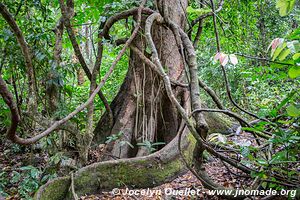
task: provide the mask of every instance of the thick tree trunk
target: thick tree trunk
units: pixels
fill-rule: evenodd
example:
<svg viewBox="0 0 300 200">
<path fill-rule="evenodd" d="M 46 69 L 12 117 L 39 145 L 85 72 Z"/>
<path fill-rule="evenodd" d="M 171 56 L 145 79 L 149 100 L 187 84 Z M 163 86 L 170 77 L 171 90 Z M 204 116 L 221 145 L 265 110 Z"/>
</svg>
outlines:
<svg viewBox="0 0 300 200">
<path fill-rule="evenodd" d="M 111 144 L 108 149 L 116 157 L 125 158 L 146 155 L 150 153 L 149 149 L 140 144 L 137 149 L 132 149 L 125 141 L 129 142 L 135 146 L 139 143 L 145 144 L 145 142 L 163 142 L 168 143 L 174 138 L 177 132 L 179 124 L 179 116 L 169 100 L 163 87 L 163 83 L 157 74 L 151 70 L 149 66 L 146 66 L 139 57 L 135 53 L 131 52 L 128 71 L 124 82 L 118 94 L 111 105 L 114 116 L 114 123 L 113 127 L 108 127 L 105 114 L 100 121 L 95 130 L 95 138 L 97 142 L 103 142 L 107 136 L 114 134 L 123 133 L 120 139 Z M 174 37 L 172 31 L 165 27 L 154 25 L 152 33 L 162 63 L 171 79 L 178 80 L 183 75 L 184 69 L 182 58 L 180 54 Z M 183 28 L 184 28 L 185 21 L 183 9 L 187 6 L 187 1 L 182 1 L 180 6 L 179 1 L 166 1 L 168 6 L 173 20 Z M 143 28 L 140 33 L 135 39 L 133 45 L 137 47 L 141 52 L 147 53 L 147 47 L 143 31 Z M 183 97 L 184 91 L 181 87 L 175 87 L 174 92 L 180 102 L 184 101 Z M 145 18 L 143 20 L 142 27 L 144 27 Z"/>
<path fill-rule="evenodd" d="M 95 137 L 93 142 L 100 143 L 104 143 L 107 137 L 112 134 L 117 135 L 121 132 L 121 138 L 109 144 L 107 149 L 113 158 L 124 158 L 147 155 L 151 152 L 148 149 L 140 145 L 148 141 L 152 143 L 159 142 L 169 143 L 177 133 L 179 127 L 180 117 L 175 108 L 170 101 L 164 89 L 162 81 L 156 73 L 150 69 L 150 67 L 144 64 L 137 54 L 131 51 L 128 72 L 119 92 L 111 104 L 114 118 L 114 123 L 113 127 L 109 127 L 109 118 L 106 114 L 100 119 L 94 132 Z M 180 82 L 185 81 L 185 73 L 183 60 L 177 45 L 174 35 L 171 30 L 163 26 L 154 25 L 152 29 L 152 36 L 160 58 L 161 62 L 171 79 Z M 188 1 L 182 0 L 180 1 L 166 1 L 170 18 L 182 28 L 186 25 L 184 11 Z M 216 114 L 209 113 L 204 115 L 208 122 L 209 128 L 214 132 L 227 132 L 230 128 L 228 121 L 224 121 Z M 143 19 L 142 28 L 139 35 L 135 39 L 133 43 L 139 50 L 150 57 L 144 35 L 145 19 Z M 179 101 L 184 105 L 190 105 L 190 97 L 188 89 L 177 86 L 173 88 L 174 93 Z M 133 144 L 136 148 L 132 149 L 128 143 Z M 159 1 L 158 6 L 163 3 Z"/>
</svg>

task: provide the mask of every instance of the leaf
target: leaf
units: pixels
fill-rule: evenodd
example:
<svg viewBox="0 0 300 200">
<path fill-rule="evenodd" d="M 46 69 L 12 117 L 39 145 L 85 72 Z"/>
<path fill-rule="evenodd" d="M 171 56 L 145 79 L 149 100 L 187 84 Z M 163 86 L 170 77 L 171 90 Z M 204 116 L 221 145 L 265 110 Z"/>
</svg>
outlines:
<svg viewBox="0 0 300 200">
<path fill-rule="evenodd" d="M 287 153 L 286 155 L 286 151 L 281 151 L 272 156 L 272 159 L 270 160 L 270 164 L 274 164 L 281 161 L 286 160 L 286 158 L 285 160 Z"/>
<path fill-rule="evenodd" d="M 238 63 L 238 59 L 237 59 L 236 55 L 232 54 L 229 55 L 230 61 L 233 65 L 236 65 Z"/>
<path fill-rule="evenodd" d="M 291 105 L 287 107 L 287 114 L 292 117 L 299 117 L 300 115 L 300 110 L 293 105 Z"/>
<path fill-rule="evenodd" d="M 27 166 L 24 166 L 19 169 L 26 171 L 27 170 L 32 170 L 33 168 L 33 166 L 29 166 L 31 165 Z"/>
<path fill-rule="evenodd" d="M 291 67 L 288 72 L 289 77 L 293 79 L 298 77 L 299 75 L 300 77 L 300 67 L 294 66 L 295 67 Z"/>
<path fill-rule="evenodd" d="M 269 47 L 268 46 L 268 51 L 270 47 L 272 47 L 271 50 L 271 58 L 273 56 L 275 51 L 277 48 L 278 47 L 282 45 L 284 41 L 284 39 L 282 38 L 275 38 L 271 43 Z"/>
<path fill-rule="evenodd" d="M 207 139 L 212 142 L 215 141 L 217 142 L 215 143 L 221 143 L 225 144 L 227 141 L 227 140 L 226 136 L 223 135 L 219 133 L 212 133 L 214 134 L 210 134 L 209 138 Z"/>
<path fill-rule="evenodd" d="M 300 27 L 299 27 L 293 31 L 288 37 L 289 39 L 293 40 L 298 39 L 299 41 L 300 37 Z"/>
<path fill-rule="evenodd" d="M 222 66 L 226 66 L 227 62 L 228 64 L 229 59 L 227 54 L 221 53 L 220 58 L 220 62 Z"/>
<path fill-rule="evenodd" d="M 292 60 L 298 60 L 296 59 L 300 58 L 300 53 L 295 53 L 297 54 L 294 54 L 292 58 L 294 59 Z"/>
<path fill-rule="evenodd" d="M 293 91 L 283 100 L 282 101 L 274 110 L 271 111 L 274 111 L 275 115 L 276 115 L 278 111 L 290 101 L 296 92 L 297 91 Z"/>
<path fill-rule="evenodd" d="M 275 51 L 272 58 L 272 61 L 274 61 L 286 46 L 286 43 L 283 43 L 281 46 L 281 43 Z"/>
<path fill-rule="evenodd" d="M 134 147 L 130 142 L 126 141 L 121 141 L 120 144 L 120 146 L 124 146 L 126 144 L 132 148 L 133 150 Z"/>
<path fill-rule="evenodd" d="M 37 177 L 38 179 L 39 174 L 39 170 L 35 168 L 31 170 L 30 173 L 31 177 L 36 179 Z"/>
<path fill-rule="evenodd" d="M 266 189 L 268 184 L 267 182 L 262 182 L 261 185 L 262 188 Z"/>
<path fill-rule="evenodd" d="M 290 49 L 292 53 L 296 53 L 297 51 L 297 46 L 299 45 L 299 41 L 295 40 L 288 42 L 287 43 L 287 48 L 289 48 Z"/>
<path fill-rule="evenodd" d="M 241 149 L 241 153 L 244 158 L 245 156 L 245 158 L 249 156 L 250 152 L 250 151 L 249 147 L 245 146 L 242 146 Z"/>
<path fill-rule="evenodd" d="M 264 165 L 268 165 L 268 163 L 265 159 L 259 158 L 258 157 L 257 161 L 259 164 Z"/>
<path fill-rule="evenodd" d="M 274 38 L 276 39 L 273 39 L 268 48 L 267 51 L 271 48 L 273 49 L 271 50 L 275 50 L 277 47 L 279 43 L 279 38 Z"/>
<path fill-rule="evenodd" d="M 12 177 L 10 181 L 12 183 L 16 183 L 20 180 L 21 176 L 21 174 L 15 171 L 12 172 Z"/>
<path fill-rule="evenodd" d="M 291 50 L 290 49 L 286 49 L 279 55 L 278 59 L 281 61 L 283 61 L 291 52 Z"/>
<path fill-rule="evenodd" d="M 214 56 L 214 60 L 217 61 L 220 59 L 221 53 L 219 52 Z"/>
<path fill-rule="evenodd" d="M 279 8 L 279 12 L 280 16 L 286 16 L 293 8 L 295 4 L 295 1 L 297 0 L 277 0 L 276 7 L 278 10 Z"/>
<path fill-rule="evenodd" d="M 152 146 L 154 146 L 165 145 L 167 143 L 163 142 L 155 142 L 157 143 L 153 143 Z"/>
<path fill-rule="evenodd" d="M 198 16 L 208 13 L 212 10 L 208 9 L 204 9 L 202 8 L 196 9 L 192 8 L 194 7 L 188 6 L 186 10 L 188 12 L 186 13 L 192 14 L 196 14 Z"/>
</svg>

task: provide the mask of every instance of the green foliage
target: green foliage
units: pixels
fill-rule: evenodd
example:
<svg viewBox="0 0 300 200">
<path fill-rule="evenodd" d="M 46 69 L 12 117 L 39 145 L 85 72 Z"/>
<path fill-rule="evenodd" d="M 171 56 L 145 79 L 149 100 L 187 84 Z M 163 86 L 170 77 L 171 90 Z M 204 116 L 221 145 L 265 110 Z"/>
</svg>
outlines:
<svg viewBox="0 0 300 200">
<path fill-rule="evenodd" d="M 137 146 L 143 146 L 147 148 L 150 153 L 151 151 L 151 153 L 157 150 L 157 148 L 155 147 L 166 144 L 163 142 L 151 142 L 147 140 L 145 140 L 145 141 L 141 143 L 137 143 Z"/>
<path fill-rule="evenodd" d="M 120 137 L 121 139 L 121 136 L 125 133 L 122 132 L 117 133 L 119 134 L 112 134 L 109 136 L 108 136 L 106 141 L 104 142 L 107 144 L 115 141 L 119 139 Z"/>
<path fill-rule="evenodd" d="M 124 134 L 123 132 L 119 132 L 118 134 L 113 134 L 107 137 L 107 140 L 105 142 L 106 144 L 116 141 L 121 138 Z M 128 145 L 129 146 L 132 148 L 134 148 L 134 147 L 129 141 L 125 140 L 121 140 L 120 142 L 120 146 Z"/>
<path fill-rule="evenodd" d="M 56 177 L 56 174 L 51 174 L 43 175 L 43 172 L 39 169 L 31 165 L 27 165 L 29 166 L 24 166 L 17 169 L 16 169 L 10 173 L 9 173 L 5 171 L 0 171 L 0 196 L 9 197 L 11 192 L 14 193 L 16 192 L 18 196 L 22 199 L 32 199 L 32 196 L 43 183 L 44 185 L 47 181 Z M 12 187 L 9 192 L 8 187 Z"/>
<path fill-rule="evenodd" d="M 186 11 L 188 14 L 190 20 L 193 20 L 200 16 L 208 13 L 211 12 L 211 9 L 204 8 L 200 8 L 196 9 L 190 6 L 188 6 L 186 10 Z"/>
<path fill-rule="evenodd" d="M 280 16 L 285 16 L 289 13 L 291 12 L 291 11 L 294 7 L 296 0 L 277 0 L 276 7 L 278 10 L 279 8 L 279 12 Z"/>
<path fill-rule="evenodd" d="M 300 110 L 296 107 L 293 105 L 289 105 L 287 108 L 287 114 L 292 117 L 300 117 Z"/>
<path fill-rule="evenodd" d="M 285 39 L 281 38 L 275 38 L 271 43 L 269 47 L 270 48 L 271 46 L 271 55 L 273 62 L 277 59 L 280 61 L 285 61 L 281 64 L 284 64 L 289 65 L 288 74 L 290 78 L 294 79 L 300 76 L 300 68 L 299 66 L 300 62 L 299 55 L 300 57 L 299 51 L 300 53 L 300 44 L 299 40 L 294 40 L 285 42 Z M 283 66 L 279 65 L 277 65 L 279 68 Z M 293 32 L 295 32 L 299 29 L 297 29 Z M 294 33 L 290 34 L 293 35 L 293 34 Z M 287 37 L 290 38 L 292 37 Z"/>
<path fill-rule="evenodd" d="M 272 183 L 263 182 L 263 187 L 282 188 L 270 174 L 280 174 L 289 180 L 293 177 L 300 175 L 294 167 L 293 163 L 299 160 L 299 115 L 300 109 L 299 94 L 299 60 L 299 28 L 291 29 L 294 20 L 299 24 L 299 20 L 291 15 L 281 19 L 276 12 L 265 13 L 265 10 L 276 10 L 275 2 L 243 1 L 236 2 L 230 1 L 224 4 L 222 12 L 217 14 L 219 22 L 218 27 L 222 53 L 216 55 L 215 40 L 211 39 L 214 32 L 211 20 L 204 21 L 203 30 L 197 53 L 198 57 L 199 75 L 211 87 L 215 90 L 227 108 L 236 112 L 251 121 L 254 119 L 241 112 L 228 102 L 220 65 L 225 66 L 233 99 L 237 101 L 240 106 L 272 121 L 274 123 L 262 122 L 257 123 L 251 128 L 243 128 L 244 131 L 262 134 L 266 131 L 274 133 L 267 142 L 267 156 L 258 146 L 254 146 L 252 141 L 241 139 L 237 136 L 236 140 L 216 133 L 209 136 L 208 140 L 221 146 L 223 145 L 238 149 L 242 155 L 241 163 L 261 170 L 257 173 L 252 173 L 252 177 L 259 177 L 263 180 L 271 180 L 276 182 Z M 293 2 L 289 0 L 289 6 L 279 8 L 287 14 L 291 12 Z M 230 54 L 238 55 L 238 64 L 230 63 Z M 205 102 L 209 102 L 210 98 L 203 92 L 202 97 Z M 250 59 L 239 55 L 251 55 L 254 59 Z M 269 61 L 258 60 L 254 58 L 264 58 Z M 208 104 L 213 108 L 215 104 Z M 295 7 L 295 12 L 299 11 Z M 197 26 L 193 31 L 196 32 Z"/>
<path fill-rule="evenodd" d="M 295 176 L 299 176 L 299 172 L 287 169 L 287 165 L 299 159 L 299 123 L 300 113 L 299 90 L 300 64 L 300 28 L 295 28 L 295 24 L 300 24 L 297 16 L 287 14 L 298 11 L 295 5 L 296 0 L 290 0 L 264 1 L 245 1 L 227 0 L 223 6 L 223 10 L 217 14 L 218 27 L 222 52 L 217 59 L 226 69 L 233 98 L 243 107 L 256 113 L 260 116 L 270 118 L 274 123 L 260 122 L 251 127 L 242 130 L 262 133 L 266 130 L 275 134 L 266 142 L 271 153 L 269 157 L 261 153 L 260 148 L 252 146 L 248 141 L 240 141 L 232 142 L 226 136 L 216 133 L 209 136 L 208 140 L 222 145 L 229 145 L 240 150 L 243 157 L 241 162 L 263 170 L 251 176 L 269 180 L 270 171 L 282 174 L 288 178 Z M 88 98 L 90 85 L 86 77 L 83 84 L 78 84 L 78 73 L 80 69 L 78 62 L 74 60 L 74 52 L 66 31 L 63 36 L 62 64 L 56 65 L 54 61 L 53 50 L 55 42 L 55 36 L 52 30 L 61 16 L 58 1 L 47 0 L 33 1 L 20 1 L 22 5 L 13 1 L 5 0 L 5 3 L 23 32 L 32 54 L 38 86 L 38 94 L 41 101 L 37 109 L 41 112 L 46 111 L 46 117 L 57 119 L 63 118 Z M 60 164 L 66 159 L 60 134 L 55 133 L 40 141 L 41 149 L 48 153 L 50 167 L 44 170 L 31 166 L 17 167 L 10 172 L 6 171 L 0 171 L 0 195 L 9 197 L 10 193 L 6 187 L 15 187 L 18 195 L 25 199 L 29 199 L 39 186 L 55 176 Z M 26 100 L 28 94 L 26 69 L 21 50 L 14 35 L 5 21 L 0 16 L 0 70 L 11 91 L 22 99 L 19 105 L 22 111 L 27 109 Z M 82 46 L 88 40 L 82 32 L 85 23 L 91 23 L 91 35 L 92 42 L 96 47 L 99 24 L 116 13 L 138 5 L 139 1 L 131 0 L 114 1 L 110 0 L 80 0 L 75 2 L 75 15 L 71 22 L 76 33 L 76 39 Z M 224 105 L 232 111 L 240 112 L 228 102 L 221 70 L 219 64 L 212 59 L 216 54 L 213 24 L 211 19 L 204 19 L 203 24 L 203 30 L 197 51 L 199 71 L 199 75 L 221 98 Z M 114 24 L 110 32 L 112 36 L 110 40 L 103 40 L 104 46 L 103 58 L 98 83 L 107 71 L 121 48 L 114 45 L 116 39 L 129 37 L 135 20 L 130 18 Z M 115 97 L 126 75 L 128 67 L 128 59 L 124 56 L 120 61 L 113 74 L 106 83 L 102 90 L 109 102 Z M 189 22 L 212 10 L 209 6 L 199 4 L 199 1 L 192 1 L 186 10 Z M 10 123 L 10 112 L 1 97 L 0 102 L 0 132 L 5 132 Z M 57 89 L 59 94 L 57 98 L 58 106 L 54 113 L 47 113 L 48 107 L 46 100 L 49 89 L 53 87 Z M 87 109 L 70 119 L 82 133 L 85 133 Z M 96 96 L 94 121 L 97 122 L 105 110 L 102 101 Z M 136 145 L 145 147 L 152 153 L 165 143 L 159 142 L 151 142 L 147 140 Z M 21 124 L 18 133 L 27 137 L 32 130 L 27 130 L 32 122 L 28 120 Z M 116 141 L 124 136 L 123 132 L 107 136 L 106 144 Z M 68 148 L 76 149 L 76 137 L 68 135 L 66 143 Z M 202 99 L 211 107 L 215 106 L 209 97 L 202 93 Z M 263 60 L 250 59 L 239 56 L 241 54 L 264 58 Z M 19 145 L 11 146 L 12 152 L 20 152 L 24 151 Z M 129 141 L 123 140 L 119 144 L 134 147 Z M 243 113 L 238 113 L 250 121 L 254 120 Z M 154 8 L 153 1 L 148 1 L 147 7 Z M 17 80 L 16 90 L 13 86 L 12 79 Z M 193 28 L 192 39 L 198 27 Z M 279 14 L 286 17 L 280 18 L 276 9 L 279 9 Z M 269 43 L 270 54 L 266 50 Z M 95 54 L 90 60 L 95 62 Z M 269 187 L 279 187 L 276 183 Z M 272 62 L 266 61 L 268 57 Z"/>
<path fill-rule="evenodd" d="M 7 173 L 3 171 L 4 172 L 0 172 L 0 195 L 5 197 L 9 195 L 5 192 L 5 188 L 6 186 L 9 182 L 8 174 Z"/>
</svg>

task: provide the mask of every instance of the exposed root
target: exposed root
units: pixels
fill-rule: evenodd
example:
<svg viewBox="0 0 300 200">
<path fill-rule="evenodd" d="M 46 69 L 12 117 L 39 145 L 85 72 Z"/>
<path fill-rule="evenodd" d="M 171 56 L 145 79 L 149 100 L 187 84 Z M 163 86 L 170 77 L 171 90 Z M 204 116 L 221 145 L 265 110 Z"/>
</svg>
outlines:
<svg viewBox="0 0 300 200">
<path fill-rule="evenodd" d="M 75 191 L 74 186 L 74 176 L 72 172 L 71 175 L 71 187 L 72 195 L 74 200 L 78 200 L 79 199 L 78 196 Z"/>
<path fill-rule="evenodd" d="M 147 156 L 126 159 L 112 160 L 93 164 L 80 169 L 74 175 L 74 189 L 78 196 L 86 194 L 91 194 L 99 192 L 99 190 L 104 189 L 110 190 L 114 188 L 125 187 L 134 187 L 145 188 L 157 186 L 172 180 L 182 173 L 186 171 L 185 165 L 179 158 L 179 151 L 177 147 L 178 137 L 175 137 L 169 144 L 159 151 Z M 72 198 L 72 195 L 69 190 L 71 182 L 70 176 L 56 179 L 49 182 L 40 188 L 36 194 L 34 199 L 39 200 L 63 200 Z M 192 164 L 196 142 L 192 135 L 185 132 L 183 135 L 183 140 L 182 149 L 187 162 Z"/>
</svg>

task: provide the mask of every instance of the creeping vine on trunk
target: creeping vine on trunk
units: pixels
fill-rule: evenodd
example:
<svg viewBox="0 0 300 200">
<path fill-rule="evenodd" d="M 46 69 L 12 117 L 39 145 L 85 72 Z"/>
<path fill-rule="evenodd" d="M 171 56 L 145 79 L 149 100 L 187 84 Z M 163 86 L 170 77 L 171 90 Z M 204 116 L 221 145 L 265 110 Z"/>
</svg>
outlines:
<svg viewBox="0 0 300 200">
<path fill-rule="evenodd" d="M 94 193 L 101 189 L 111 189 L 118 186 L 118 181 L 131 187 L 152 187 L 173 179 L 182 172 L 189 170 L 209 189 L 224 189 L 226 188 L 214 182 L 202 166 L 202 156 L 205 151 L 227 164 L 247 174 L 258 173 L 260 169 L 242 164 L 236 159 L 216 150 L 217 145 L 207 141 L 207 136 L 212 130 L 214 125 L 219 123 L 214 117 L 211 121 L 209 114 L 221 113 L 239 122 L 241 127 L 254 127 L 239 115 L 224 106 L 214 90 L 207 85 L 199 78 L 197 60 L 195 49 L 202 31 L 202 20 L 212 16 L 217 47 L 217 51 L 220 52 L 220 43 L 217 27 L 216 14 L 221 11 L 224 1 L 220 0 L 216 10 L 213 0 L 210 1 L 211 12 L 197 17 L 186 32 L 186 15 L 185 11 L 188 4 L 187 0 L 172 1 L 162 0 L 156 1 L 156 11 L 146 7 L 147 0 L 143 0 L 138 7 L 123 11 L 109 18 L 99 26 L 96 59 L 92 70 L 89 69 L 76 38 L 76 34 L 72 27 L 72 19 L 75 13 L 73 0 L 59 0 L 62 16 L 59 20 L 55 29 L 56 39 L 54 55 L 57 65 L 61 62 L 60 56 L 62 51 L 62 36 L 64 28 L 66 29 L 74 51 L 81 67 L 90 81 L 89 97 L 86 101 L 62 119 L 48 123 L 40 123 L 46 130 L 29 138 L 18 137 L 17 130 L 20 120 L 20 113 L 12 95 L 0 73 L 0 93 L 11 112 L 11 125 L 7 132 L 7 138 L 18 144 L 27 145 L 35 143 L 58 129 L 67 130 L 80 139 L 81 164 L 85 164 L 88 159 L 88 153 L 92 142 L 99 142 L 98 138 L 104 139 L 108 136 L 120 134 L 120 138 L 107 145 L 107 153 L 111 156 L 102 160 L 108 160 L 83 167 L 69 176 L 53 180 L 40 188 L 35 197 L 42 200 L 76 198 L 87 193 Z M 110 29 L 119 21 L 130 17 L 135 21 L 133 30 L 128 38 L 119 38 L 116 43 L 123 46 L 103 78 L 97 84 L 97 79 L 100 71 L 104 52 L 103 39 L 111 41 Z M 29 48 L 19 27 L 3 3 L 0 3 L 0 12 L 13 31 L 21 47 L 26 64 L 29 83 L 29 90 L 37 107 L 38 103 L 32 63 Z M 118 94 L 110 105 L 101 90 L 115 69 L 118 63 L 128 49 L 130 53 L 127 75 Z M 86 134 L 81 135 L 76 128 L 68 123 L 70 119 L 87 108 Z M 225 67 L 221 66 L 225 83 L 225 89 L 231 103 L 241 111 L 255 118 L 269 122 L 269 119 L 261 118 L 243 108 L 233 100 Z M 106 111 L 94 130 L 94 100 L 97 94 L 104 104 Z M 218 109 L 207 108 L 199 95 L 202 88 L 212 99 Z M 271 137 L 268 132 L 257 133 L 251 130 L 258 145 Z M 166 144 L 161 146 L 153 153 L 153 148 L 147 149 L 146 142 L 152 144 L 156 142 Z M 267 173 L 270 183 L 273 178 L 284 180 L 283 175 Z M 193 43 L 191 40 L 193 27 L 199 22 L 199 27 Z M 286 179 L 285 184 L 294 186 L 299 185 L 299 181 L 295 183 Z M 111 157 L 121 159 L 111 160 Z M 222 149 L 233 150 L 226 147 Z M 57 190 L 57 195 L 52 193 Z M 234 149 L 235 153 L 240 154 Z"/>
</svg>

